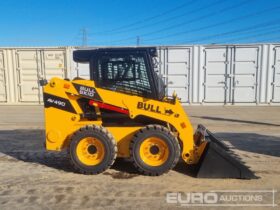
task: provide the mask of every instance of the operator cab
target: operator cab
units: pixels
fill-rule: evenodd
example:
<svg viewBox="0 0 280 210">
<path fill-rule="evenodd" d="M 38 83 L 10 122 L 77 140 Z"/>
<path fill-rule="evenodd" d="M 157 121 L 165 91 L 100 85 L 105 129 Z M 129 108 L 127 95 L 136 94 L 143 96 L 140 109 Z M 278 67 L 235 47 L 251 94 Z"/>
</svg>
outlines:
<svg viewBox="0 0 280 210">
<path fill-rule="evenodd" d="M 77 50 L 73 52 L 73 58 L 75 62 L 82 63 L 90 63 L 90 79 L 94 81 L 97 87 L 124 93 L 162 101 L 165 95 L 165 86 L 163 80 L 154 70 L 155 63 L 154 58 L 157 57 L 157 51 L 155 47 L 138 47 L 136 48 L 103 48 L 88 50 Z"/>
</svg>

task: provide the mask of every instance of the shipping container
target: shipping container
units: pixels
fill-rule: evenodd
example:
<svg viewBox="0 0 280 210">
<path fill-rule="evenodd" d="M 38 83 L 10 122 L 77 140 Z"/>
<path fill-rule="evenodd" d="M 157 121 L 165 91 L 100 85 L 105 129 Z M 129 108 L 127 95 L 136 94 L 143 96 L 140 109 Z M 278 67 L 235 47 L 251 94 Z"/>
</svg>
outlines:
<svg viewBox="0 0 280 210">
<path fill-rule="evenodd" d="M 67 73 L 67 69 L 70 69 L 71 62 L 67 60 L 71 58 L 69 54 L 71 50 L 67 47 L 63 47 L 51 48 L 46 47 L 42 48 L 4 48 L 0 49 L 0 102 L 4 101 L 8 104 L 35 104 L 42 103 L 43 99 L 42 94 L 42 89 L 39 85 L 39 79 L 49 79 L 53 77 L 59 77 L 63 78 L 68 77 L 71 75 Z"/>
<path fill-rule="evenodd" d="M 166 86 L 166 95 L 171 96 L 175 91 L 184 104 L 221 105 L 280 105 L 280 44 L 251 44 L 249 45 L 200 45 L 178 46 L 158 46 L 157 71 L 161 74 Z M 77 63 L 73 61 L 73 51 L 82 48 L 72 47 L 33 47 L 29 48 L 0 48 L 0 104 L 40 104 L 43 102 L 42 91 L 37 79 L 44 78 L 48 80 L 53 77 L 68 78 L 72 79 L 78 76 L 89 80 L 89 64 L 81 63 Z M 95 46 L 89 49 L 96 49 Z"/>
</svg>

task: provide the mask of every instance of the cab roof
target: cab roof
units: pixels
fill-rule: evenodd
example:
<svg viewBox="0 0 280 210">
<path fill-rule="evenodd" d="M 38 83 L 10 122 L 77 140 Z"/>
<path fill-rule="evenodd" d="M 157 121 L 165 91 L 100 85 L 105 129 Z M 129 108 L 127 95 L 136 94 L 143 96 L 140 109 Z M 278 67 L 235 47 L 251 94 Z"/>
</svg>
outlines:
<svg viewBox="0 0 280 210">
<path fill-rule="evenodd" d="M 127 53 L 139 53 L 143 52 L 147 53 L 152 57 L 156 57 L 157 55 L 157 51 L 156 47 L 117 47 L 113 48 L 103 48 L 91 49 L 87 49 L 75 50 L 73 53 L 73 60 L 76 62 L 85 62 L 85 63 L 89 62 L 92 56 L 97 54 L 100 53 L 108 52 L 108 53 L 112 52 Z"/>
</svg>

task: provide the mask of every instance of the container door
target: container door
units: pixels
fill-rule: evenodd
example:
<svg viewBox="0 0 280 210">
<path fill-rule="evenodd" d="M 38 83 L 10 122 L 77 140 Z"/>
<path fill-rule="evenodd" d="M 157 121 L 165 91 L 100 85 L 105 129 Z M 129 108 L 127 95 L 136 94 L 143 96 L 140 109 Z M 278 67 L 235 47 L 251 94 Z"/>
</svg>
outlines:
<svg viewBox="0 0 280 210">
<path fill-rule="evenodd" d="M 205 64 L 203 68 L 204 68 L 204 98 L 203 102 L 226 103 L 227 103 L 229 99 L 228 82 L 228 69 L 229 65 L 228 58 L 229 57 L 228 53 L 228 49 L 226 47 L 224 48 L 211 48 L 205 49 Z"/>
<path fill-rule="evenodd" d="M 273 90 L 272 102 L 280 102 L 280 47 L 275 47 L 275 60 L 274 67 L 273 80 L 272 84 L 273 88 L 272 90 Z"/>
<path fill-rule="evenodd" d="M 165 52 L 166 52 L 165 59 L 165 63 L 166 69 L 165 73 L 167 89 L 167 96 L 171 96 L 175 90 L 179 98 L 181 98 L 181 102 L 185 102 L 183 103 L 189 102 L 189 83 L 190 61 L 190 48 L 167 48 Z"/>
<path fill-rule="evenodd" d="M 65 64 L 65 51 L 63 50 L 48 50 L 44 49 L 46 50 L 41 50 L 42 66 L 43 74 L 41 77 L 48 80 L 48 81 L 52 78 L 54 77 L 65 78 L 66 73 Z M 43 100 L 43 97 L 41 93 L 40 98 L 40 102 L 44 101 Z M 40 87 L 40 91 L 42 94 L 42 87 Z"/>
<path fill-rule="evenodd" d="M 5 71 L 4 55 L 3 51 L 0 51 L 0 102 L 6 102 L 7 100 L 6 84 Z"/>
<path fill-rule="evenodd" d="M 41 60 L 40 51 L 36 50 L 20 50 L 16 52 L 17 66 L 18 85 L 19 95 L 19 101 L 24 102 L 38 102 L 40 97 L 39 85 L 38 80 L 42 73 L 41 66 Z"/>
<path fill-rule="evenodd" d="M 65 51 L 63 50 L 42 50 L 41 52 L 43 63 L 43 77 L 48 80 L 49 80 L 54 77 L 65 78 L 65 71 L 66 73 L 65 64 Z"/>
<path fill-rule="evenodd" d="M 258 52 L 259 52 L 258 48 L 234 48 L 233 65 L 233 103 L 238 102 L 236 103 L 245 102 L 256 102 L 257 95 L 257 84 L 258 56 Z"/>
</svg>

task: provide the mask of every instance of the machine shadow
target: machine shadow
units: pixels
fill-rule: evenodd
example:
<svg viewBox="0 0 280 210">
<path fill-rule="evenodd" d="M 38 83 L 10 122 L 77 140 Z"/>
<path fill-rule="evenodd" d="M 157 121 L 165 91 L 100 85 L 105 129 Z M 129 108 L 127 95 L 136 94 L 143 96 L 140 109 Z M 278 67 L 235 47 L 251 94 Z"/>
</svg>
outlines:
<svg viewBox="0 0 280 210">
<path fill-rule="evenodd" d="M 215 136 L 217 136 L 221 139 L 225 141 L 228 141 L 231 147 L 240 150 L 254 153 L 259 154 L 280 157 L 280 137 L 274 136 L 262 135 L 254 133 L 215 133 Z"/>
<path fill-rule="evenodd" d="M 4 154 L 19 160 L 26 162 L 37 163 L 49 167 L 69 172 L 73 170 L 72 169 L 67 157 L 66 152 L 60 152 L 62 153 L 54 152 L 50 152 L 45 150 L 44 146 L 45 134 L 45 130 L 25 129 L 19 129 L 17 130 L 0 130 L 0 153 Z"/>
<path fill-rule="evenodd" d="M 69 172 L 74 172 L 74 171 L 67 157 L 66 152 L 52 152 L 46 151 L 43 145 L 45 137 L 44 130 L 27 130 L 24 129 L 20 130 L 0 130 L 0 153 L 1 153 L 22 161 L 41 164 L 52 168 Z M 229 142 L 233 148 L 258 154 L 270 155 L 271 156 L 280 157 L 280 137 L 269 136 L 252 133 L 216 133 L 217 136 Z M 112 168 L 113 169 L 121 173 L 134 174 L 139 174 L 131 162 L 118 158 Z M 194 177 L 197 169 L 196 167 L 188 166 L 181 160 L 174 169 L 176 171 Z"/>
<path fill-rule="evenodd" d="M 17 130 L 0 130 L 0 153 L 4 153 L 3 154 L 25 162 L 36 163 L 49 167 L 67 172 L 71 172 L 75 173 L 71 165 L 67 156 L 66 152 L 54 152 L 46 151 L 44 147 L 45 135 L 45 130 L 25 129 L 19 129 Z M 121 159 L 117 159 L 114 164 L 111 168 L 121 173 L 116 174 L 112 174 L 121 177 L 122 173 L 137 175 L 138 173 L 137 171 L 131 162 Z"/>
</svg>

